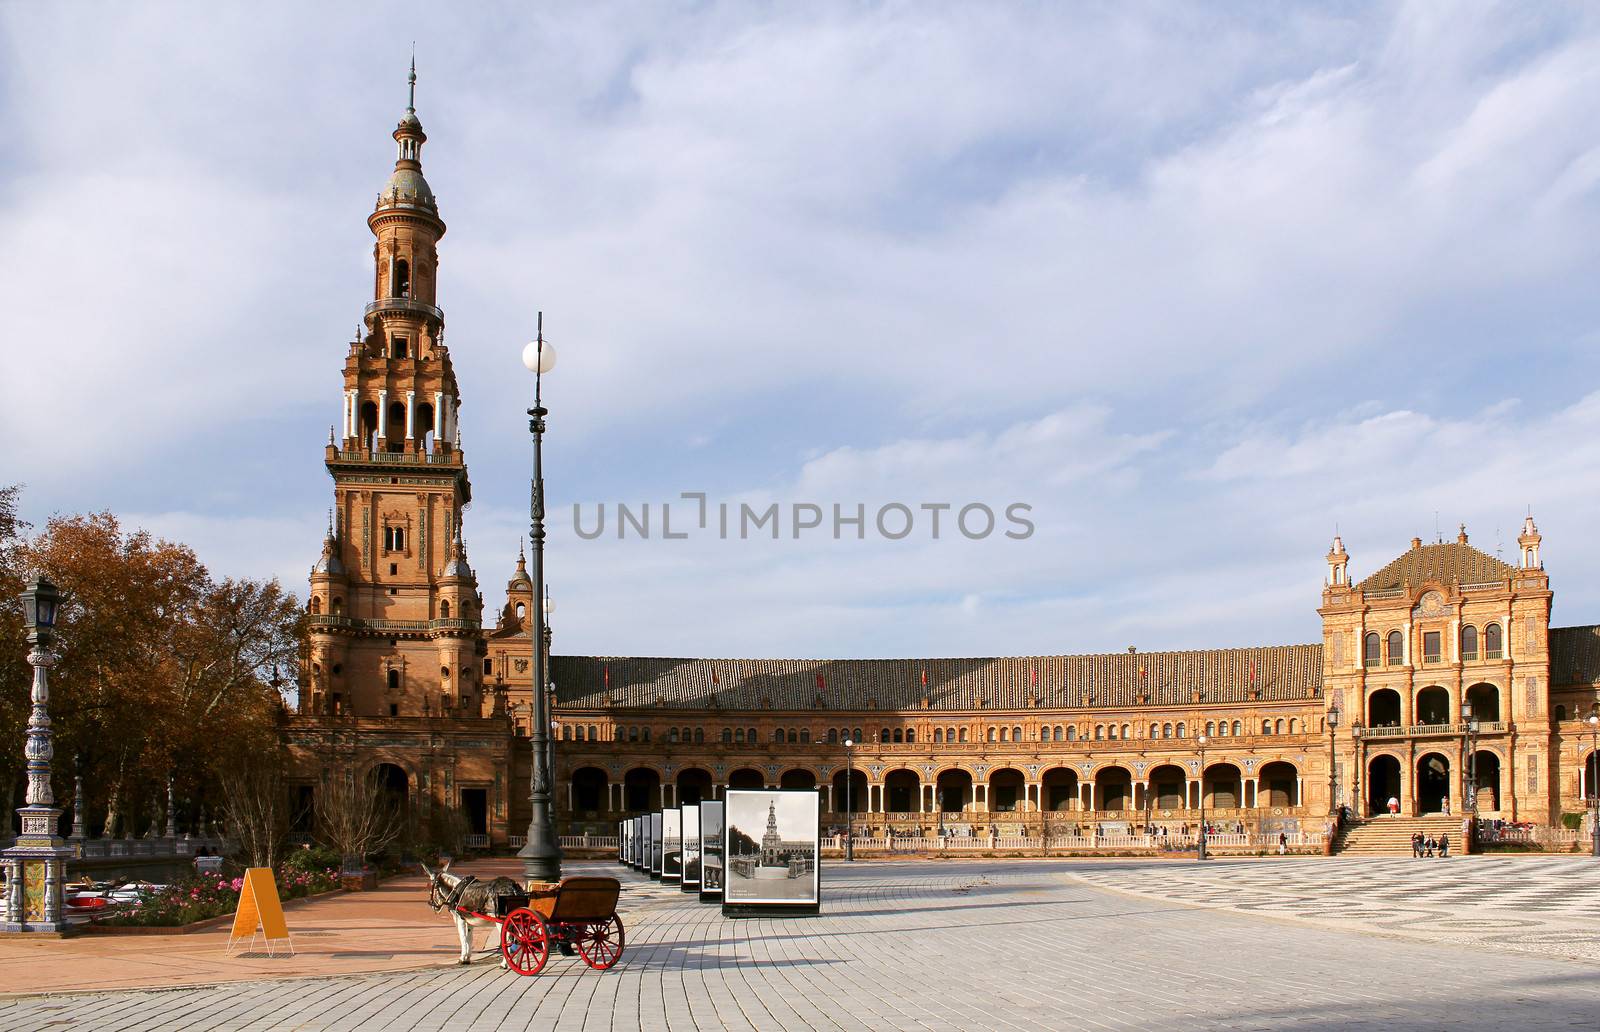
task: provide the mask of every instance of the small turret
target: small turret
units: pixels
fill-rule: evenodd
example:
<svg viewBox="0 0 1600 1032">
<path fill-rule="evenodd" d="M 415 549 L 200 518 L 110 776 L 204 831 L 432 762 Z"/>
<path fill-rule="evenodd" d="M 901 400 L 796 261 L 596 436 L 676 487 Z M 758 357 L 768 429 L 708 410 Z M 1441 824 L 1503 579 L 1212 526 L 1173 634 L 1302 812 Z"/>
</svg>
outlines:
<svg viewBox="0 0 1600 1032">
<path fill-rule="evenodd" d="M 1329 586 L 1348 586 L 1348 565 L 1349 557 L 1342 543 L 1342 537 L 1336 533 L 1326 559 L 1329 566 Z"/>
<path fill-rule="evenodd" d="M 1541 536 L 1530 513 L 1525 519 L 1521 533 L 1517 539 L 1521 556 L 1521 568 L 1531 570 L 1542 569 L 1542 562 L 1540 558 L 1540 548 Z"/>
</svg>

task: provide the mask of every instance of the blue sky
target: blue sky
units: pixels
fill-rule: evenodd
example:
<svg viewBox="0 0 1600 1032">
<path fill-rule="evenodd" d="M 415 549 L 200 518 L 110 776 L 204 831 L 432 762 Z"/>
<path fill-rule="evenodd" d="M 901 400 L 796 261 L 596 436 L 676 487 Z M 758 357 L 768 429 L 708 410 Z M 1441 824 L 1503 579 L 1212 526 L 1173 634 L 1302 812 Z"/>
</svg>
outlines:
<svg viewBox="0 0 1600 1032">
<path fill-rule="evenodd" d="M 438 5 L 213 7 L 0 5 L 0 277 L 7 299 L 3 482 L 25 481 L 28 516 L 106 507 L 197 548 L 216 572 L 278 577 L 302 593 L 332 493 L 320 449 L 340 411 L 339 368 L 370 288 L 368 211 L 389 170 L 411 39 L 417 41 L 426 171 L 450 228 L 441 245 L 440 298 L 464 400 L 461 429 L 474 484 L 468 551 L 494 605 L 526 525 L 526 381 L 517 360 L 539 308 L 562 359 L 549 384 L 548 480 L 555 512 L 549 568 L 559 652 L 823 657 L 1073 652 L 1315 641 L 1324 554 L 1337 523 L 1362 577 L 1438 525 L 1493 552 L 1533 506 L 1563 623 L 1600 622 L 1600 552 L 1588 537 L 1600 491 L 1597 257 L 1600 253 L 1600 31 L 1581 5 L 1359 4 L 1233 9 L 1192 5 L 799 5 L 481 6 L 442 18 Z M 685 490 L 738 503 L 1029 502 L 1038 531 L 1027 540 L 578 541 L 569 506 L 669 501 Z"/>
</svg>

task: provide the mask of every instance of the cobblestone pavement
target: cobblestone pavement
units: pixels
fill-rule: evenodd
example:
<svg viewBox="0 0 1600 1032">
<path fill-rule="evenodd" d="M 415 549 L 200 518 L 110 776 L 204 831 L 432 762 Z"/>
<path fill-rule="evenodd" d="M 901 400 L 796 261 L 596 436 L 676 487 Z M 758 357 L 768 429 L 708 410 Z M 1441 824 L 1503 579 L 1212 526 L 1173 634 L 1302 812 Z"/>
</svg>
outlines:
<svg viewBox="0 0 1600 1032">
<path fill-rule="evenodd" d="M 1423 940 L 1600 962 L 1600 862 L 1586 856 L 1472 856 L 1447 859 L 1372 858 L 1226 860 L 1179 864 L 1156 878 L 1148 865 L 1097 865 L 1077 870 L 1075 878 L 1089 884 L 1163 903 L 1180 903 Z"/>
<path fill-rule="evenodd" d="M 829 864 L 824 868 L 824 914 L 817 918 L 724 920 L 717 909 L 624 871 L 628 951 L 616 970 L 599 974 L 575 959 L 553 957 L 544 974 L 521 979 L 486 961 L 472 967 L 246 983 L 196 989 L 35 997 L 0 1004 L 0 1028 L 16 1031 L 73 1028 L 118 1032 L 152 1029 L 380 1029 L 407 1032 L 440 1029 L 706 1030 L 717 1029 L 1379 1029 L 1600 1028 L 1599 966 L 1588 962 L 1378 935 L 1218 908 L 1211 886 L 1236 881 L 1241 902 L 1297 887 L 1313 907 L 1340 896 L 1305 890 L 1325 878 L 1401 894 L 1406 876 L 1426 879 L 1425 893 L 1445 893 L 1456 876 L 1525 891 L 1524 877 L 1549 879 L 1552 899 L 1588 880 L 1587 867 L 1544 868 L 1449 861 L 1449 877 L 1380 861 L 1220 863 L 1197 874 L 1193 862 L 978 861 Z M 1170 884 L 1171 901 L 1126 895 Z"/>
</svg>

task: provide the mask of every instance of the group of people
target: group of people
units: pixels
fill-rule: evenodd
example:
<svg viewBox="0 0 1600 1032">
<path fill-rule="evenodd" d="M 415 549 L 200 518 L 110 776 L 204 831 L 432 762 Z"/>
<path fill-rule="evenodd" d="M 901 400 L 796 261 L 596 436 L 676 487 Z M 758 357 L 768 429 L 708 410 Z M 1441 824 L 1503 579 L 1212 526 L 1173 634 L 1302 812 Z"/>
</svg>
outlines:
<svg viewBox="0 0 1600 1032">
<path fill-rule="evenodd" d="M 1413 834 L 1411 841 L 1414 858 L 1429 857 L 1449 857 L 1449 838 L 1447 834 L 1441 835 L 1436 839 L 1418 832 Z"/>
</svg>

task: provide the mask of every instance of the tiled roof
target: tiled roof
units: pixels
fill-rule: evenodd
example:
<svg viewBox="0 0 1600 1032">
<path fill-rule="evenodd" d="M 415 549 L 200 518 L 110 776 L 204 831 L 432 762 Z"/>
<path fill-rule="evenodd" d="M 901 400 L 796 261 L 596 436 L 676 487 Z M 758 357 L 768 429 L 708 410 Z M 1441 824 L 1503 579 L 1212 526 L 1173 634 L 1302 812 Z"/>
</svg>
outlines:
<svg viewBox="0 0 1600 1032">
<path fill-rule="evenodd" d="M 1364 591 L 1385 590 L 1420 585 L 1429 580 L 1441 583 L 1481 584 L 1503 580 L 1515 572 L 1511 566 L 1463 542 L 1445 542 L 1414 547 L 1359 583 L 1358 587 Z"/>
<path fill-rule="evenodd" d="M 1551 685 L 1592 684 L 1600 680 L 1600 625 L 1581 626 L 1549 629 L 1550 665 Z"/>
<path fill-rule="evenodd" d="M 1321 694 L 1322 645 L 1295 645 L 1217 650 L 1092 655 L 915 660 L 764 660 L 554 656 L 551 673 L 560 706 L 584 709 L 662 707 L 737 711 L 774 710 L 919 710 L 925 707 L 940 710 L 1067 708 L 1192 704 L 1197 690 L 1205 703 L 1249 701 L 1257 689 L 1264 700 L 1302 699 Z"/>
</svg>

